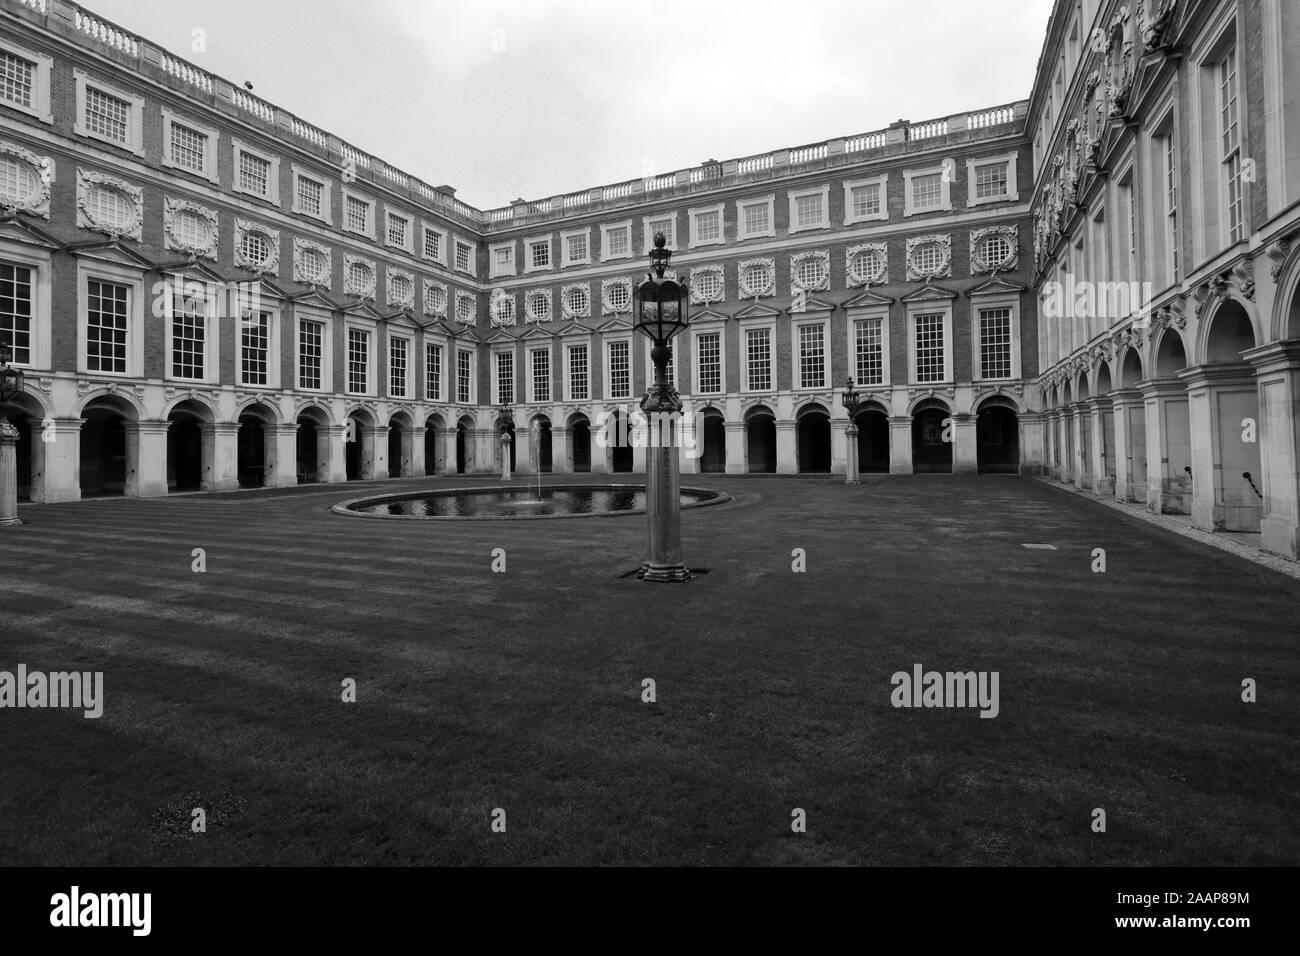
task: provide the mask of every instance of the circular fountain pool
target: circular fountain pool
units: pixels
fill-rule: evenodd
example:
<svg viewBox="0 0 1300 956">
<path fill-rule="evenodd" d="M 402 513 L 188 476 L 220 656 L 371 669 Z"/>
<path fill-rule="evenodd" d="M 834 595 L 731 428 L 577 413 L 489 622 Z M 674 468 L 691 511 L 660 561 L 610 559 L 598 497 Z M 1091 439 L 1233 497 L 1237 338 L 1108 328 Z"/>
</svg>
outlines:
<svg viewBox="0 0 1300 956">
<path fill-rule="evenodd" d="M 541 487 L 513 487 L 465 488 L 375 496 L 347 501 L 333 507 L 335 513 L 358 517 L 401 519 L 511 519 L 610 516 L 643 514 L 645 510 L 645 486 L 630 485 L 553 485 Z M 725 492 L 695 488 L 679 488 L 683 509 L 721 503 L 731 499 Z"/>
</svg>

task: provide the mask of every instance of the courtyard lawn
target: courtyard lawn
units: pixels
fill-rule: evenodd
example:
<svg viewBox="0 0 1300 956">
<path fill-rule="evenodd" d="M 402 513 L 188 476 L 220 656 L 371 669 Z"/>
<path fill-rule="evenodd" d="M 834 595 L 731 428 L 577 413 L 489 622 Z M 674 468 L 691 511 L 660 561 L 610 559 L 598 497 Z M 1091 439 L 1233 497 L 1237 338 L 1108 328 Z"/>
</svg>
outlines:
<svg viewBox="0 0 1300 956">
<path fill-rule="evenodd" d="M 196 496 L 22 507 L 25 526 L 0 530 L 0 669 L 104 671 L 104 715 L 96 721 L 71 711 L 0 709 L 0 864 L 1295 864 L 1300 862 L 1300 582 L 1024 478 L 870 477 L 853 489 L 833 479 L 687 475 L 683 484 L 728 489 L 736 503 L 683 514 L 687 564 L 709 570 L 688 585 L 648 585 L 626 576 L 643 557 L 642 516 L 506 522 L 376 521 L 330 515 L 328 506 L 367 491 L 497 484 L 487 478 L 425 479 L 309 488 L 293 494 Z M 894 709 L 890 675 L 919 663 L 927 670 L 1000 672 L 999 716 L 981 720 L 976 709 Z M 190 833 L 191 808 L 206 809 L 207 833 Z M 357 680 L 357 703 L 340 702 L 342 679 Z M 1241 681 L 1258 681 L 1258 703 L 1241 702 Z M 807 811 L 807 833 L 791 832 L 792 809 Z M 642 679 L 656 681 L 658 703 L 642 703 Z M 205 548 L 207 573 L 192 572 L 192 549 Z M 492 573 L 493 548 L 506 549 L 506 573 Z M 1106 810 L 1106 833 L 1091 831 L 1093 808 Z M 506 810 L 506 833 L 491 832 L 493 809 Z M 806 573 L 791 571 L 794 548 L 806 552 Z M 1106 572 L 1092 572 L 1094 548 L 1105 548 Z"/>
</svg>

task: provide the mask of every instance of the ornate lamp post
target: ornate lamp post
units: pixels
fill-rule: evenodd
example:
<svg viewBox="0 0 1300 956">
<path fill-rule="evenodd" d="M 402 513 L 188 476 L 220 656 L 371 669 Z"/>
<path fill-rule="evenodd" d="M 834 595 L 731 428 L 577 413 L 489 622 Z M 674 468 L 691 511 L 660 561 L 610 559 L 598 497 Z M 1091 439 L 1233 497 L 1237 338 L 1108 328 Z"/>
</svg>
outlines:
<svg viewBox="0 0 1300 956">
<path fill-rule="evenodd" d="M 682 403 L 676 389 L 667 382 L 667 366 L 672 357 L 671 339 L 686 327 L 688 319 L 688 286 L 683 282 L 664 278 L 672 253 L 666 247 L 665 234 L 657 233 L 650 256 L 652 271 L 634 290 L 636 315 L 635 328 L 653 342 L 651 356 L 655 369 L 655 381 L 639 404 L 649 420 L 651 439 L 647 444 L 646 512 L 647 516 L 647 558 L 637 576 L 642 580 L 657 582 L 687 582 L 692 576 L 681 560 L 679 471 L 678 440 Z"/>
<path fill-rule="evenodd" d="M 511 440 L 510 430 L 514 423 L 512 411 L 510 405 L 503 405 L 498 423 L 502 455 L 502 480 L 508 482 L 511 478 L 510 455 Z"/>
<path fill-rule="evenodd" d="M 841 397 L 849 419 L 849 423 L 845 430 L 846 438 L 846 485 L 859 485 L 858 458 L 858 429 L 854 420 L 857 411 L 860 405 L 860 395 L 854 385 L 854 379 L 849 377 Z"/>
<path fill-rule="evenodd" d="M 18 525 L 22 523 L 17 516 L 17 470 L 16 445 L 19 438 L 19 431 L 0 412 L 0 526 Z M 13 353 L 8 340 L 0 340 L 0 404 L 23 392 L 24 375 L 22 371 L 9 365 Z"/>
</svg>

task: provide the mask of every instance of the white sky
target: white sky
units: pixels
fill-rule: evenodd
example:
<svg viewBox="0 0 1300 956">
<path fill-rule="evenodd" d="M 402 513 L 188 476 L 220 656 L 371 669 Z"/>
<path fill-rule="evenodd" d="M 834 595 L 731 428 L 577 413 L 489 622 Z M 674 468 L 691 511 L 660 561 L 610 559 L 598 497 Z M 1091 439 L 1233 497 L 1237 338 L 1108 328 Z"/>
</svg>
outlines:
<svg viewBox="0 0 1300 956">
<path fill-rule="evenodd" d="M 697 165 L 708 158 L 726 159 L 878 129 L 900 118 L 916 121 L 1005 103 L 1028 96 L 1052 0 L 807 0 L 801 4 L 768 0 L 533 0 L 85 0 L 87 9 L 237 84 L 251 80 L 256 94 L 433 185 L 448 183 L 469 204 L 489 208 Z M 192 51 L 194 29 L 206 30 L 206 52 Z"/>
</svg>

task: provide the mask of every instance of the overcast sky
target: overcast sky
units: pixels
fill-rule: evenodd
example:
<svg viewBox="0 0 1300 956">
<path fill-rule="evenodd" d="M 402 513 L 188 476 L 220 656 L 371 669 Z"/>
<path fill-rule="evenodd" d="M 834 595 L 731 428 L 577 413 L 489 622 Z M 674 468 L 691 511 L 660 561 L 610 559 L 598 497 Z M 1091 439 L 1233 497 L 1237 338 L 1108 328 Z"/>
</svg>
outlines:
<svg viewBox="0 0 1300 956">
<path fill-rule="evenodd" d="M 726 159 L 878 129 L 900 118 L 917 121 L 1027 98 L 1052 0 L 809 0 L 799 3 L 758 0 L 532 0 L 84 0 L 88 9 L 235 83 L 251 80 L 258 95 L 433 185 L 450 184 L 466 203 L 488 208 L 694 166 L 709 158 Z M 206 51 L 193 50 L 194 30 L 205 30 Z"/>
</svg>

